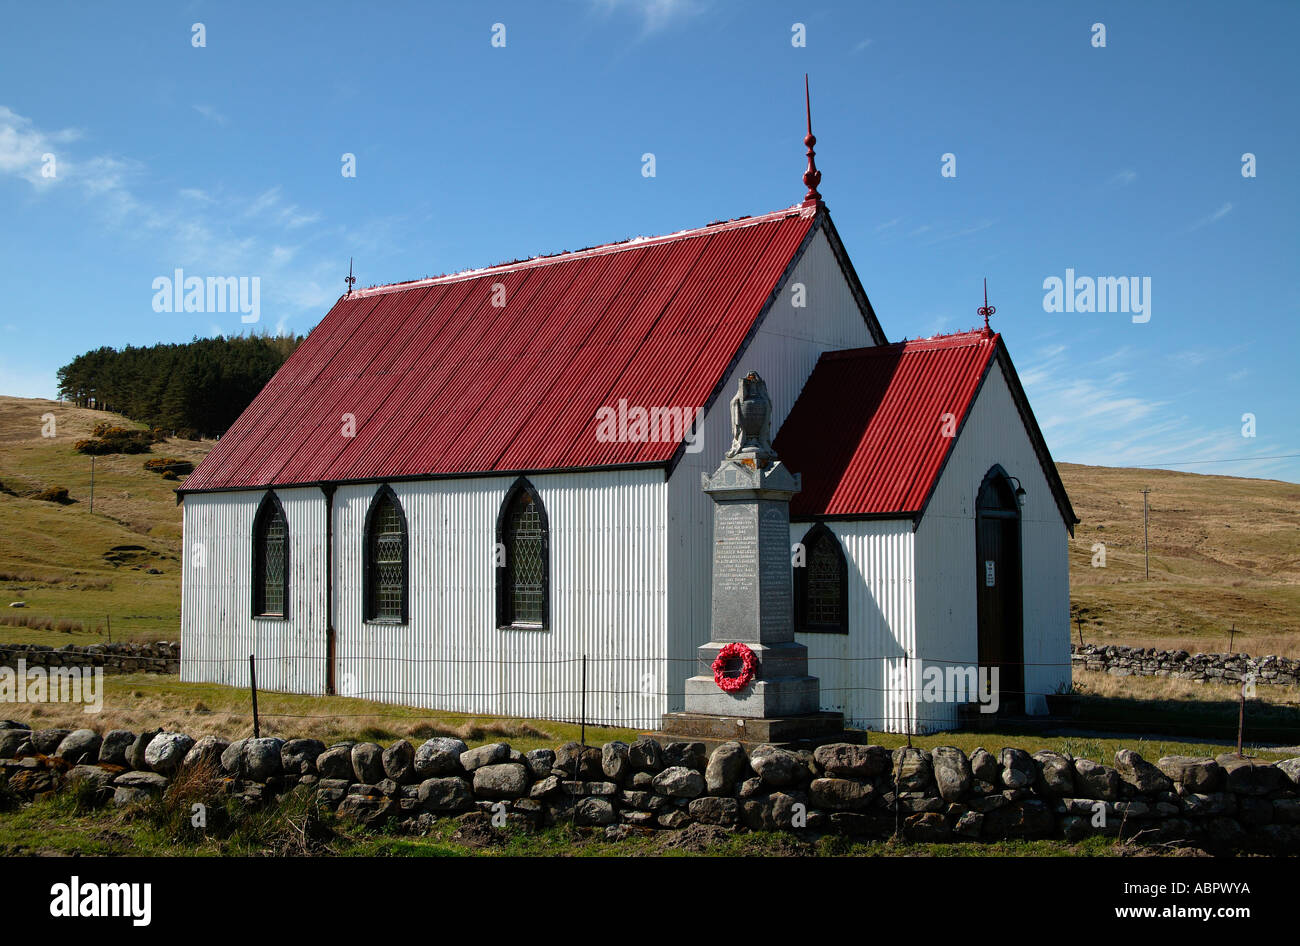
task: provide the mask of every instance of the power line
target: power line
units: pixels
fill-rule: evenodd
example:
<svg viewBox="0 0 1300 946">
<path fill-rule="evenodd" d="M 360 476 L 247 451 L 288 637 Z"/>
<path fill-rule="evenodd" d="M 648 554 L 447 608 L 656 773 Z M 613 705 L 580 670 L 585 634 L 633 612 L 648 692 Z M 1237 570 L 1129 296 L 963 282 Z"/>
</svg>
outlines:
<svg viewBox="0 0 1300 946">
<path fill-rule="evenodd" d="M 1244 462 L 1281 459 L 1300 458 L 1300 453 L 1295 454 L 1213 459 L 1203 459 L 1183 461 L 1150 461 L 1146 463 L 1122 465 L 1115 467 L 1120 469 L 1150 468 L 1154 466 L 1170 466 L 1215 463 Z"/>
</svg>

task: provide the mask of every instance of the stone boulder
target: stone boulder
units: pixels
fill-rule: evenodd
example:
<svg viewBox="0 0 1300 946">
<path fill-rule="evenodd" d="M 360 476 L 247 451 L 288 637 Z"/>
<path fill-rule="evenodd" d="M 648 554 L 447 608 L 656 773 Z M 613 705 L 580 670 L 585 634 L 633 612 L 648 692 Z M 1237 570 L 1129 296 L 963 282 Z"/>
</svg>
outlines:
<svg viewBox="0 0 1300 946">
<path fill-rule="evenodd" d="M 93 764 L 98 761 L 99 753 L 102 743 L 102 737 L 92 729 L 80 729 L 67 734 L 59 744 L 54 755 L 74 765 L 83 764 Z"/>
<path fill-rule="evenodd" d="M 244 738 L 230 743 L 223 751 L 220 758 L 221 768 L 228 775 L 235 777 L 241 777 L 243 772 L 243 752 L 244 746 L 248 740 Z"/>
<path fill-rule="evenodd" d="M 656 740 L 646 736 L 641 736 L 629 748 L 629 762 L 633 770 L 655 774 L 662 770 L 664 765 L 662 748 Z"/>
<path fill-rule="evenodd" d="M 182 763 L 184 768 L 190 769 L 202 766 L 209 766 L 215 770 L 219 771 L 221 766 L 221 757 L 229 745 L 227 741 L 214 735 L 204 735 L 197 740 L 186 755 Z"/>
<path fill-rule="evenodd" d="M 1288 780 L 1282 771 L 1270 763 L 1257 759 L 1241 758 L 1231 754 L 1224 754 L 1215 758 L 1225 773 L 1225 784 L 1227 791 L 1240 795 L 1255 796 L 1265 796 L 1289 786 Z"/>
<path fill-rule="evenodd" d="M 29 737 L 34 750 L 39 754 L 49 756 L 53 755 L 64 738 L 70 734 L 73 730 L 56 728 L 30 731 Z"/>
<path fill-rule="evenodd" d="M 426 741 L 416 750 L 413 761 L 413 769 L 416 776 L 422 779 L 459 775 L 464 771 L 460 762 L 461 755 L 469 750 L 466 744 L 458 738 L 446 737 L 435 737 Z"/>
<path fill-rule="evenodd" d="M 429 778 L 420 784 L 417 796 L 420 806 L 431 812 L 454 812 L 466 810 L 473 805 L 473 795 L 465 779 L 453 776 Z"/>
<path fill-rule="evenodd" d="M 706 789 L 710 796 L 725 796 L 733 794 L 736 785 L 750 774 L 750 767 L 743 748 L 739 742 L 727 742 L 718 746 L 710 756 L 705 772 Z"/>
<path fill-rule="evenodd" d="M 6 729 L 0 731 L 0 758 L 16 758 L 21 745 L 30 744 L 30 731 L 23 729 Z"/>
<path fill-rule="evenodd" d="M 971 754 L 969 759 L 974 779 L 996 786 L 1000 784 L 1001 767 L 996 757 L 981 747 L 977 747 Z"/>
<path fill-rule="evenodd" d="M 147 771 L 149 767 L 146 761 L 145 754 L 148 747 L 154 738 L 161 733 L 162 729 L 150 729 L 141 732 L 132 744 L 126 755 L 127 765 L 131 769 Z"/>
<path fill-rule="evenodd" d="M 834 810 L 856 810 L 868 807 L 874 796 L 874 789 L 869 785 L 853 779 L 831 778 L 824 777 L 813 780 L 809 787 L 809 795 L 812 803 L 818 807 Z"/>
<path fill-rule="evenodd" d="M 924 792 L 934 787 L 933 769 L 930 754 L 925 750 L 917 748 L 900 748 L 893 751 L 893 772 L 899 792 Z"/>
<path fill-rule="evenodd" d="M 527 793 L 529 782 L 527 768 L 520 763 L 506 762 L 479 766 L 473 769 L 473 787 L 476 797 L 483 799 L 508 799 L 519 798 Z"/>
<path fill-rule="evenodd" d="M 755 747 L 751 754 L 750 765 L 754 772 L 765 784 L 775 788 L 783 788 L 797 785 L 810 775 L 807 767 L 798 755 L 788 750 L 765 746 Z"/>
<path fill-rule="evenodd" d="M 524 760 L 533 779 L 539 781 L 550 777 L 555 764 L 556 754 L 552 749 L 540 748 L 531 750 L 525 753 Z"/>
<path fill-rule="evenodd" d="M 1057 797 L 1072 797 L 1075 792 L 1075 785 L 1073 760 L 1070 755 L 1049 750 L 1042 750 L 1035 753 L 1032 757 L 1038 768 L 1038 782 L 1043 793 Z"/>
<path fill-rule="evenodd" d="M 414 750 L 410 742 L 404 739 L 399 739 L 383 751 L 381 759 L 382 769 L 388 778 L 399 784 L 409 781 L 414 772 L 413 768 Z"/>
<path fill-rule="evenodd" d="M 1292 790 L 1300 790 L 1300 757 L 1295 757 L 1275 763 L 1275 767 L 1282 772 Z"/>
<path fill-rule="evenodd" d="M 1119 749 L 1115 755 L 1116 769 L 1121 779 L 1142 793 L 1164 792 L 1173 790 L 1173 782 L 1156 766 L 1144 760 L 1137 752 L 1127 749 Z"/>
<path fill-rule="evenodd" d="M 696 798 L 690 801 L 687 809 L 691 818 L 698 823 L 728 827 L 737 824 L 739 807 L 736 799 L 729 797 L 705 796 Z"/>
<path fill-rule="evenodd" d="M 320 740 L 299 738 L 286 741 L 281 750 L 281 766 L 285 775 L 305 776 L 318 774 L 316 763 L 317 759 L 325 750 L 325 745 Z"/>
<path fill-rule="evenodd" d="M 1184 756 L 1167 756 L 1159 759 L 1155 765 L 1164 775 L 1186 791 L 1199 794 L 1207 794 L 1221 789 L 1223 775 L 1221 767 L 1213 759 Z"/>
<path fill-rule="evenodd" d="M 161 732 L 152 739 L 145 750 L 144 761 L 149 770 L 167 776 L 174 774 L 182 765 L 186 756 L 194 744 L 194 740 L 186 734 L 170 732 Z"/>
<path fill-rule="evenodd" d="M 605 826 L 615 823 L 616 815 L 613 805 L 605 798 L 589 797 L 579 800 L 573 810 L 574 823 L 587 826 Z"/>
<path fill-rule="evenodd" d="M 245 740 L 242 753 L 242 777 L 255 782 L 264 783 L 269 779 L 283 774 L 282 755 L 284 740 L 273 737 L 264 737 Z"/>
<path fill-rule="evenodd" d="M 892 760 L 889 750 L 881 746 L 840 743 L 832 743 L 817 747 L 813 753 L 815 762 L 827 777 L 836 778 L 863 779 L 882 775 L 890 771 Z"/>
<path fill-rule="evenodd" d="M 380 781 L 385 777 L 382 761 L 383 748 L 372 742 L 362 742 L 352 746 L 351 753 L 352 766 L 358 781 L 365 784 L 374 784 Z"/>
<path fill-rule="evenodd" d="M 342 780 L 351 783 L 358 780 L 352 761 L 353 742 L 333 745 L 328 748 L 317 757 L 316 763 L 318 775 L 321 779 Z"/>
<path fill-rule="evenodd" d="M 480 746 L 466 751 L 460 755 L 459 760 L 462 767 L 465 771 L 471 773 L 479 768 L 490 765 L 494 765 L 507 762 L 510 754 L 510 747 L 504 743 L 497 742 Z"/>
<path fill-rule="evenodd" d="M 1085 759 L 1076 759 L 1074 763 L 1075 777 L 1075 792 L 1078 797 L 1110 801 L 1119 800 L 1121 780 L 1117 771 L 1113 768 Z"/>
<path fill-rule="evenodd" d="M 933 776 L 940 795 L 945 801 L 952 802 L 956 801 L 969 792 L 973 780 L 973 776 L 969 761 L 965 755 L 958 747 L 942 746 L 931 749 L 931 757 Z"/>
<path fill-rule="evenodd" d="M 1001 768 L 1000 779 L 1003 786 L 1008 789 L 1027 789 L 1035 783 L 1038 772 L 1033 759 L 1027 752 L 1021 749 L 1008 747 L 1001 750 L 999 757 Z"/>
<path fill-rule="evenodd" d="M 629 754 L 629 746 L 621 741 L 613 741 L 603 745 L 601 752 L 603 774 L 607 779 L 620 784 L 625 776 L 631 773 Z"/>
<path fill-rule="evenodd" d="M 111 731 L 104 735 L 99 752 L 99 764 L 114 765 L 124 767 L 128 764 L 127 755 L 135 741 L 136 736 L 132 731 L 117 729 Z"/>
<path fill-rule="evenodd" d="M 685 766 L 675 766 L 664 769 L 653 778 L 653 789 L 659 794 L 677 798 L 694 798 L 704 794 L 706 787 L 705 778 L 701 773 Z"/>
<path fill-rule="evenodd" d="M 703 772 L 707 764 L 707 754 L 705 745 L 700 742 L 672 742 L 663 746 L 663 756 L 665 767 L 684 767 Z"/>
</svg>

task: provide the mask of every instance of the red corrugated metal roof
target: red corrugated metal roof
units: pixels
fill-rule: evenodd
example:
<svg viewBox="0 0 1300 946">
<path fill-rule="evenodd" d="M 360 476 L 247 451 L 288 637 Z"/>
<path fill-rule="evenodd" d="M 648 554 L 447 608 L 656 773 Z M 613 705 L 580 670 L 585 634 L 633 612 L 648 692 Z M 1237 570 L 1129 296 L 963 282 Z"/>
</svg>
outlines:
<svg viewBox="0 0 1300 946">
<path fill-rule="evenodd" d="M 466 273 L 356 291 L 337 302 L 186 481 L 183 492 L 414 476 L 668 463 L 679 442 L 601 442 L 596 438 L 597 410 L 626 398 L 630 406 L 703 408 L 814 224 L 816 208 L 795 208 L 664 236 L 519 262 Z M 342 436 L 346 414 L 355 417 L 355 436 Z M 496 284 L 504 286 L 505 306 L 492 305 Z"/>
<path fill-rule="evenodd" d="M 959 430 L 998 345 L 999 335 L 977 331 L 868 348 L 823 353 L 773 444 L 788 469 L 802 474 L 802 489 L 791 501 L 792 517 L 914 515 L 922 510 L 956 437 L 944 436 L 944 414 L 952 413 L 954 430 Z"/>
</svg>

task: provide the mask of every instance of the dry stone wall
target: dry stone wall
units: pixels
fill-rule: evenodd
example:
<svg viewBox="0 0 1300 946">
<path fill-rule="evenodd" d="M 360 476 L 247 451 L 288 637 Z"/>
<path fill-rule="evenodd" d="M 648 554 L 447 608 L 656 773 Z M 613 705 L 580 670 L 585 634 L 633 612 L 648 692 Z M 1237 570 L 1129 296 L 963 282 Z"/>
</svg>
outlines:
<svg viewBox="0 0 1300 946">
<path fill-rule="evenodd" d="M 86 646 L 66 645 L 57 648 L 32 644 L 0 644 L 0 666 L 18 668 L 20 658 L 27 668 L 92 668 L 101 667 L 106 674 L 144 672 L 179 673 L 180 644 L 171 642 L 120 642 L 95 644 Z"/>
<path fill-rule="evenodd" d="M 566 823 L 603 830 L 611 838 L 701 824 L 729 830 L 780 830 L 884 838 L 898 831 L 913 841 L 974 841 L 1019 838 L 1081 839 L 1093 834 L 1190 845 L 1223 852 L 1300 853 L 1300 757 L 1274 763 L 1227 755 L 1212 758 L 1166 757 L 1150 763 L 1132 750 L 1118 750 L 1112 766 L 1052 751 L 999 750 L 912 749 L 838 743 L 807 751 L 726 743 L 708 753 L 702 743 L 610 742 L 599 748 L 573 744 L 521 752 L 501 742 L 471 748 L 456 738 L 439 737 L 416 747 L 402 739 L 387 747 L 368 742 L 327 745 L 312 739 L 198 739 L 172 732 L 33 730 L 0 720 L 0 792 L 24 801 L 79 783 L 102 803 L 125 806 L 162 795 L 177 778 L 206 765 L 218 791 L 249 808 L 272 804 L 291 793 L 307 793 L 342 818 L 374 826 L 394 820 L 397 830 L 420 834 L 443 817 L 533 828 Z"/>
<path fill-rule="evenodd" d="M 1300 681 L 1300 660 L 1274 656 L 1252 657 L 1245 654 L 1209 654 L 1120 646 L 1076 645 L 1072 646 L 1072 668 L 1106 672 L 1116 675 L 1166 676 L 1198 682 L 1240 682 L 1252 677 L 1257 684 L 1294 685 Z"/>
</svg>

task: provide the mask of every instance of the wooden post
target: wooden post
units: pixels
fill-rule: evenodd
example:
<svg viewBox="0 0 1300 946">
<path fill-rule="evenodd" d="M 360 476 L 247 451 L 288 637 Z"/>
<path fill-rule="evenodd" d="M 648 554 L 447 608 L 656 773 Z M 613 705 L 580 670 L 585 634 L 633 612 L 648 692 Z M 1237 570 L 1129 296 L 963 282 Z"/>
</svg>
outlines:
<svg viewBox="0 0 1300 946">
<path fill-rule="evenodd" d="M 94 493 L 95 456 L 93 453 L 91 459 L 90 488 L 90 514 L 93 515 Z"/>
<path fill-rule="evenodd" d="M 1150 491 L 1149 487 L 1142 490 L 1144 501 L 1144 546 L 1145 568 L 1145 577 L 1149 580 L 1149 545 L 1148 522 L 1148 507 L 1147 496 Z"/>
<path fill-rule="evenodd" d="M 1084 646 L 1084 640 L 1082 632 L 1082 620 L 1081 615 L 1077 615 L 1076 620 L 1078 629 L 1079 641 L 1080 646 Z"/>
<path fill-rule="evenodd" d="M 582 658 L 582 685 L 581 708 L 581 714 L 580 718 L 581 730 L 580 744 L 585 748 L 585 726 L 586 704 L 587 678 L 587 656 L 585 653 Z M 576 771 L 575 778 L 577 778 Z"/>
<path fill-rule="evenodd" d="M 254 734 L 254 738 L 260 738 L 260 728 L 258 712 L 256 675 L 255 666 L 255 656 L 251 653 L 249 657 L 253 716 Z"/>
<path fill-rule="evenodd" d="M 1239 706 L 1239 715 L 1237 739 L 1237 755 L 1240 759 L 1243 755 L 1242 748 L 1244 725 L 1245 691 L 1245 682 L 1243 681 L 1240 691 Z"/>
<path fill-rule="evenodd" d="M 111 614 L 106 616 L 106 621 L 108 640 L 109 645 L 112 643 L 111 632 Z"/>
<path fill-rule="evenodd" d="M 1230 629 L 1230 643 L 1228 651 L 1229 653 L 1233 652 L 1234 641 L 1235 637 L 1235 622 Z"/>
</svg>

